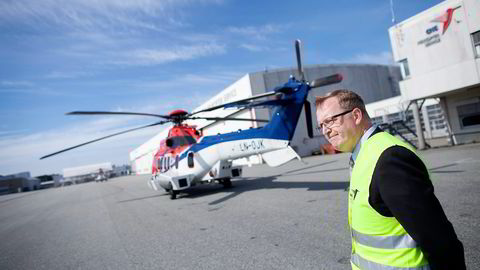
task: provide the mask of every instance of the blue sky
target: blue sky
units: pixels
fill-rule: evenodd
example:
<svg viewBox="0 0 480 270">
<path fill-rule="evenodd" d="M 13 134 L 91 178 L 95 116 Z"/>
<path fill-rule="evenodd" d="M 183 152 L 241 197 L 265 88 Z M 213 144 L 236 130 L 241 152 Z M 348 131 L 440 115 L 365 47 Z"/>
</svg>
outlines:
<svg viewBox="0 0 480 270">
<path fill-rule="evenodd" d="M 77 110 L 133 111 L 165 114 L 174 109 L 193 109 L 249 72 L 294 66 L 293 41 L 300 38 L 304 44 L 304 64 L 353 63 L 369 63 L 392 64 L 392 60 L 388 29 L 392 25 L 391 0 L 350 1 L 303 1 L 171 0 L 0 0 L 0 175 L 29 171 L 34 175 L 61 173 L 63 168 L 110 161 L 116 164 L 127 164 L 129 152 L 162 130 L 158 127 L 119 136 L 43 160 L 38 158 L 64 148 L 126 129 L 151 123 L 157 119 L 141 117 L 65 116 L 66 112 Z M 393 0 L 395 19 L 399 22 L 441 2 L 437 1 Z"/>
</svg>

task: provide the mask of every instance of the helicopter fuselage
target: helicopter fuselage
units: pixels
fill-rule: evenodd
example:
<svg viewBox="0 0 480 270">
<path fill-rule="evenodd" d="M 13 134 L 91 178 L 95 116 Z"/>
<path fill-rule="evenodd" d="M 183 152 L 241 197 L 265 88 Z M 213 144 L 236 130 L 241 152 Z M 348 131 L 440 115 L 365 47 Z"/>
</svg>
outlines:
<svg viewBox="0 0 480 270">
<path fill-rule="evenodd" d="M 162 188 L 168 191 L 172 190 L 176 191 L 186 189 L 198 183 L 205 182 L 220 181 L 241 176 L 242 168 L 232 166 L 233 160 L 259 154 L 269 164 L 279 165 L 298 156 L 288 145 L 294 133 L 303 105 L 310 89 L 308 84 L 299 82 L 292 78 L 282 87 L 276 88 L 281 98 L 268 101 L 268 105 L 273 105 L 277 107 L 273 114 L 270 122 L 263 127 L 240 130 L 233 132 L 208 136 L 195 136 L 193 129 L 183 133 L 184 139 L 170 135 L 174 129 L 170 132 L 169 137 L 160 148 L 155 156 L 150 184 L 155 190 Z M 172 138 L 184 142 L 184 145 L 172 145 Z M 277 155 L 267 155 L 275 151 L 279 151 Z M 192 137 L 195 141 L 191 140 L 187 139 Z M 278 163 L 275 159 L 283 161 Z M 180 128 L 185 129 L 185 126 Z"/>
</svg>

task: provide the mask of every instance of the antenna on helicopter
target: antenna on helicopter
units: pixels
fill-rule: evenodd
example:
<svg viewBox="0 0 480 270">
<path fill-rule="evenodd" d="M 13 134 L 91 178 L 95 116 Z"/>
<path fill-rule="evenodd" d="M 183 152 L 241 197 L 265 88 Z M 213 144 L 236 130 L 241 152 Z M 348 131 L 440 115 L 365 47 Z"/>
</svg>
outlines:
<svg viewBox="0 0 480 270">
<path fill-rule="evenodd" d="M 305 78 L 304 71 L 302 64 L 302 59 L 301 46 L 301 42 L 298 38 L 296 41 L 295 39 L 295 47 L 296 51 L 297 65 L 300 78 L 301 82 L 305 82 Z"/>
</svg>

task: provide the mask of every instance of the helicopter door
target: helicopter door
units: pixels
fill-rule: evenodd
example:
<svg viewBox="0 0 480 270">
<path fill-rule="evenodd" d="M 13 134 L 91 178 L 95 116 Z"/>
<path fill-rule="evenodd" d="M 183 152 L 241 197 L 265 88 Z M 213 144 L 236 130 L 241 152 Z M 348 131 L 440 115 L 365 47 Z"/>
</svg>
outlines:
<svg viewBox="0 0 480 270">
<path fill-rule="evenodd" d="M 162 171 L 163 167 L 163 166 L 162 162 L 163 158 L 158 158 L 160 159 L 157 159 L 156 163 L 157 169 L 158 171 Z"/>
</svg>

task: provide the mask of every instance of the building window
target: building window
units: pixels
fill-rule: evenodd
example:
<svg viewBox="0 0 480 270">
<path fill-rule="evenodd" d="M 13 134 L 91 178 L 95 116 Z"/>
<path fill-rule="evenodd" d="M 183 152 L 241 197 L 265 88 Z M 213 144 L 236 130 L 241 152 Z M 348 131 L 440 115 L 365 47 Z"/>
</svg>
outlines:
<svg viewBox="0 0 480 270">
<path fill-rule="evenodd" d="M 402 116 L 400 112 L 396 112 L 398 113 L 392 113 L 387 115 L 387 120 L 390 122 L 399 121 L 397 120 L 402 120 Z"/>
<path fill-rule="evenodd" d="M 404 60 L 400 60 L 399 63 L 401 67 L 401 71 L 403 79 L 410 77 L 409 65 L 408 64 L 408 59 L 402 59 Z"/>
<path fill-rule="evenodd" d="M 458 106 L 457 109 L 461 127 L 463 128 L 467 127 L 476 126 L 478 127 L 480 124 L 480 101 L 476 103 L 472 103 Z"/>
<path fill-rule="evenodd" d="M 372 124 L 376 124 L 379 125 L 383 123 L 383 117 L 381 116 L 377 117 L 372 117 L 371 120 Z"/>
<path fill-rule="evenodd" d="M 405 123 L 407 127 L 416 132 L 416 127 L 414 119 L 413 112 L 410 108 L 409 110 L 405 112 L 405 117 L 403 118 L 407 120 Z M 422 130 L 425 131 L 425 126 L 423 114 L 422 110 L 419 110 L 419 114 L 421 126 Z M 405 132 L 404 130 L 403 132 Z"/>
<path fill-rule="evenodd" d="M 471 34 L 472 38 L 472 40 L 476 56 L 476 57 L 480 57 L 480 31 L 474 32 L 476 33 Z"/>
<path fill-rule="evenodd" d="M 446 128 L 446 124 L 442 109 L 440 105 L 441 104 L 432 104 L 434 105 L 430 105 L 426 106 L 428 117 L 430 121 L 430 127 L 434 130 L 441 130 Z"/>
</svg>

